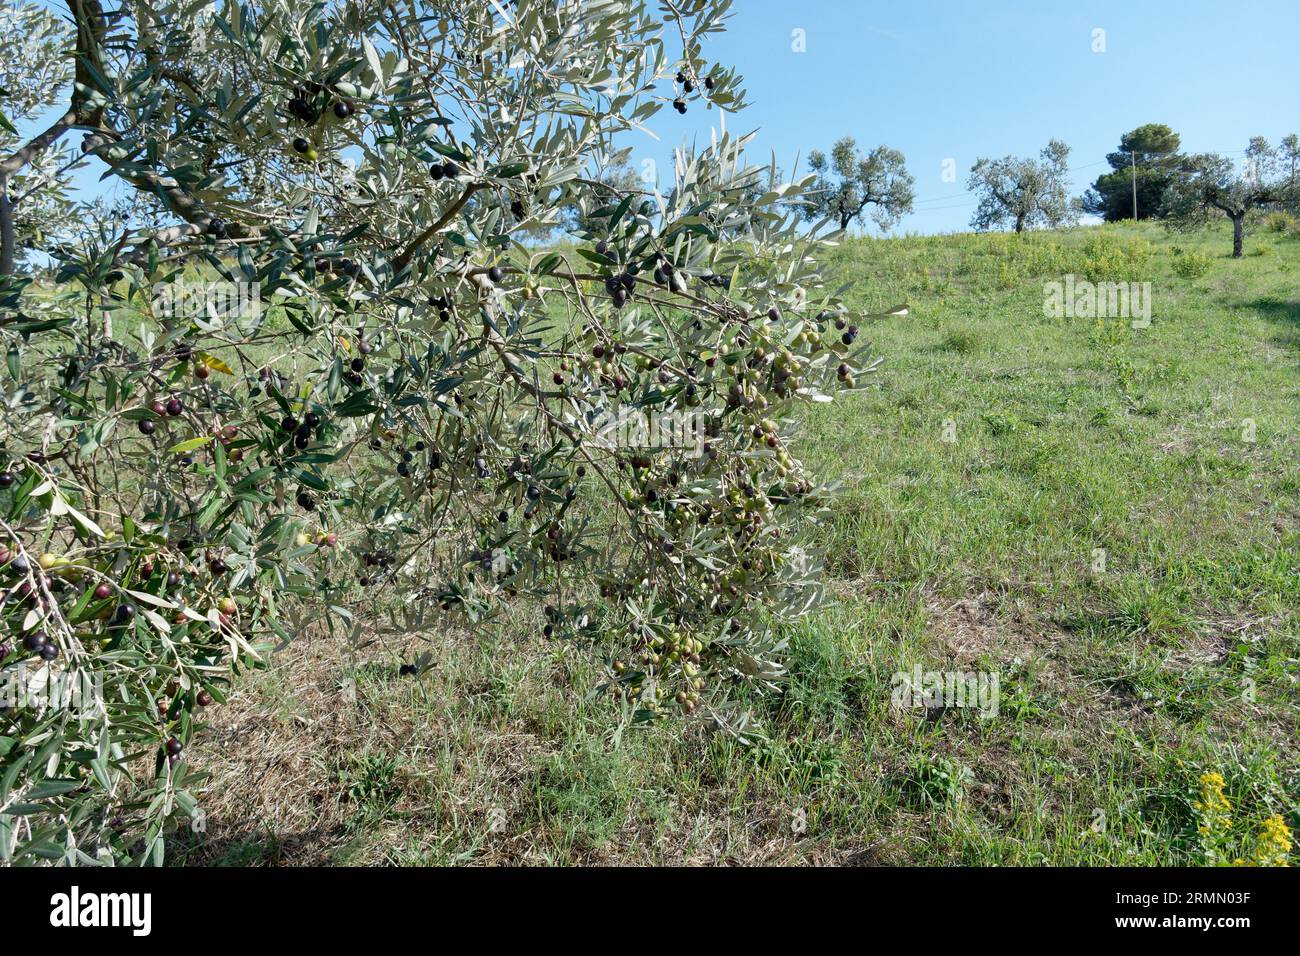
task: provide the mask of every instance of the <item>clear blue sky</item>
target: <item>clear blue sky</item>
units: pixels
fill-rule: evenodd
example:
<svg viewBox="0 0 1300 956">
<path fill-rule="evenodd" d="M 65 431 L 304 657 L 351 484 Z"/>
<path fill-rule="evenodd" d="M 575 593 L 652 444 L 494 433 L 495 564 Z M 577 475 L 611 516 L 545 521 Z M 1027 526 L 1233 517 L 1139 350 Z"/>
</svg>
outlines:
<svg viewBox="0 0 1300 956">
<path fill-rule="evenodd" d="M 884 143 L 903 151 L 916 181 L 917 211 L 903 220 L 898 230 L 929 233 L 966 229 L 974 203 L 963 187 L 970 167 L 978 156 L 1033 155 L 1055 136 L 1070 145 L 1076 195 L 1105 168 L 1105 154 L 1116 149 L 1121 133 L 1147 122 L 1166 123 L 1181 135 L 1184 151 L 1241 152 L 1253 134 L 1273 141 L 1300 130 L 1300 0 L 911 0 L 737 0 L 727 33 L 709 39 L 703 55 L 736 67 L 745 77 L 753 106 L 729 120 L 728 129 L 760 128 L 759 147 L 774 151 L 788 173 L 796 157 L 850 134 L 864 147 Z M 667 155 L 671 145 L 698 132 L 702 144 L 717 112 L 694 108 L 683 118 L 668 110 L 653 121 L 665 143 L 637 142 L 637 152 Z M 943 159 L 956 160 L 957 182 L 941 180 Z M 805 30 L 807 52 L 792 52 L 792 30 Z M 1105 30 L 1105 53 L 1092 53 L 1093 30 Z"/>
</svg>

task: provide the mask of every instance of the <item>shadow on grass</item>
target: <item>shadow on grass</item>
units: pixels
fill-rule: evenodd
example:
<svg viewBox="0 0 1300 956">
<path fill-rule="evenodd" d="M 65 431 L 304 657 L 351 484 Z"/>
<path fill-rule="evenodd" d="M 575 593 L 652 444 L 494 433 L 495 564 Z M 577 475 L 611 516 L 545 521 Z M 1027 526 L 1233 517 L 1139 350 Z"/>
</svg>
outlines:
<svg viewBox="0 0 1300 956">
<path fill-rule="evenodd" d="M 1261 317 L 1271 322 L 1277 323 L 1283 327 L 1282 333 L 1274 339 L 1275 343 L 1300 351 L 1300 301 L 1287 301 L 1276 298 L 1264 298 L 1248 303 L 1247 307 L 1256 310 Z"/>
<path fill-rule="evenodd" d="M 320 864 L 327 861 L 347 836 L 343 826 L 317 828 L 301 832 L 276 832 L 269 828 L 255 829 L 241 829 L 237 827 L 222 827 L 210 837 L 185 831 L 178 832 L 172 839 L 168 864 L 175 866 L 280 866 L 308 863 Z"/>
</svg>

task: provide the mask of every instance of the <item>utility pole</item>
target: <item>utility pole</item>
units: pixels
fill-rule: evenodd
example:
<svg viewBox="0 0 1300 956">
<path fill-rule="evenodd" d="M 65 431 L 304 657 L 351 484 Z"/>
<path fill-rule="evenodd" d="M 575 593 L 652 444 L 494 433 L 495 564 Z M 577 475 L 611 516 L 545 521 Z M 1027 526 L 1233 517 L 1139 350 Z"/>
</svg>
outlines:
<svg viewBox="0 0 1300 956">
<path fill-rule="evenodd" d="M 1132 186 L 1133 220 L 1137 221 L 1138 217 L 1136 187 L 1136 175 L 1135 152 L 1131 150 Z"/>
</svg>

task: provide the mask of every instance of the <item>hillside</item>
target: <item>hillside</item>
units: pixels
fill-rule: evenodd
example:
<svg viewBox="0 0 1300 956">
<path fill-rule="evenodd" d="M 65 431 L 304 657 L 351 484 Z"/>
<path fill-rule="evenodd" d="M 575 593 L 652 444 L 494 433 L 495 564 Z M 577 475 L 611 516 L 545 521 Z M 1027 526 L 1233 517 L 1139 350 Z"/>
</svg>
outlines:
<svg viewBox="0 0 1300 956">
<path fill-rule="evenodd" d="M 565 681 L 589 687 L 596 672 L 577 650 L 544 641 L 523 621 L 500 621 L 480 634 L 442 633 L 349 646 L 325 635 L 290 646 L 267 672 L 246 680 L 203 737 L 211 771 L 205 835 L 183 856 L 189 863 L 732 862 L 1183 864 L 1251 854 L 1262 820 L 1275 812 L 1300 825 L 1297 668 L 1300 646 L 1300 240 L 1263 229 L 1248 238 L 1244 260 L 1230 260 L 1228 231 L 1173 236 L 1154 225 L 1026 235 L 972 235 L 848 241 L 827 267 L 855 282 L 854 301 L 876 310 L 906 299 L 911 311 L 864 330 L 884 362 L 848 400 L 809 411 L 796 444 L 817 471 L 844 483 L 832 520 L 823 527 L 832 592 L 827 605 L 791 634 L 792 670 L 785 694 L 754 703 L 768 736 L 748 747 L 699 727 L 610 732 L 618 707 L 603 697 L 576 700 Z M 1151 323 L 1045 316 L 1046 283 L 1078 280 L 1151 282 Z M 920 670 L 997 676 L 996 715 L 958 706 L 901 709 L 891 705 L 896 673 Z M 1220 773 L 1235 818 L 1232 842 L 1209 847 L 1196 830 L 1204 773 Z M 429 652 L 435 665 L 417 679 L 397 672 L 417 652 Z"/>
</svg>

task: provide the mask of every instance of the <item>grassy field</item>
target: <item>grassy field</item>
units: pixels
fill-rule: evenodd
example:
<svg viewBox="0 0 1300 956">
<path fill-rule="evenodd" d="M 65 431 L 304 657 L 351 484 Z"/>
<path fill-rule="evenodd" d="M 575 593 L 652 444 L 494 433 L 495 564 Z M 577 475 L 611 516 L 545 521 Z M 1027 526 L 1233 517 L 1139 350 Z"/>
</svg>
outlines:
<svg viewBox="0 0 1300 956">
<path fill-rule="evenodd" d="M 748 747 L 696 725 L 621 730 L 612 703 L 583 693 L 598 676 L 581 654 L 509 621 L 478 633 L 421 634 L 401 643 L 302 640 L 245 683 L 197 742 L 212 775 L 205 831 L 172 859 L 196 864 L 518 863 L 1195 864 L 1252 855 L 1263 818 L 1279 812 L 1294 830 L 1300 819 L 1300 240 L 1265 231 L 1248 238 L 1246 259 L 1231 261 L 1228 231 L 1170 236 L 1158 227 L 1126 226 L 1024 236 L 980 235 L 849 241 L 827 267 L 856 283 L 851 297 L 873 310 L 907 299 L 912 311 L 864 330 L 886 361 L 858 393 L 806 415 L 795 444 L 820 474 L 843 481 L 833 518 L 820 529 L 828 554 L 828 605 L 791 631 L 790 682 L 782 695 L 753 703 L 768 736 Z M 1152 282 L 1152 323 L 1044 316 L 1044 283 L 1065 277 Z M 891 703 L 894 674 L 920 670 L 997 675 L 997 715 L 965 707 L 898 708 Z M 1221 773 L 1234 824 L 1226 839 L 1197 834 L 1202 773 Z M 436 666 L 416 680 L 396 672 L 417 651 L 430 651 Z"/>
</svg>

